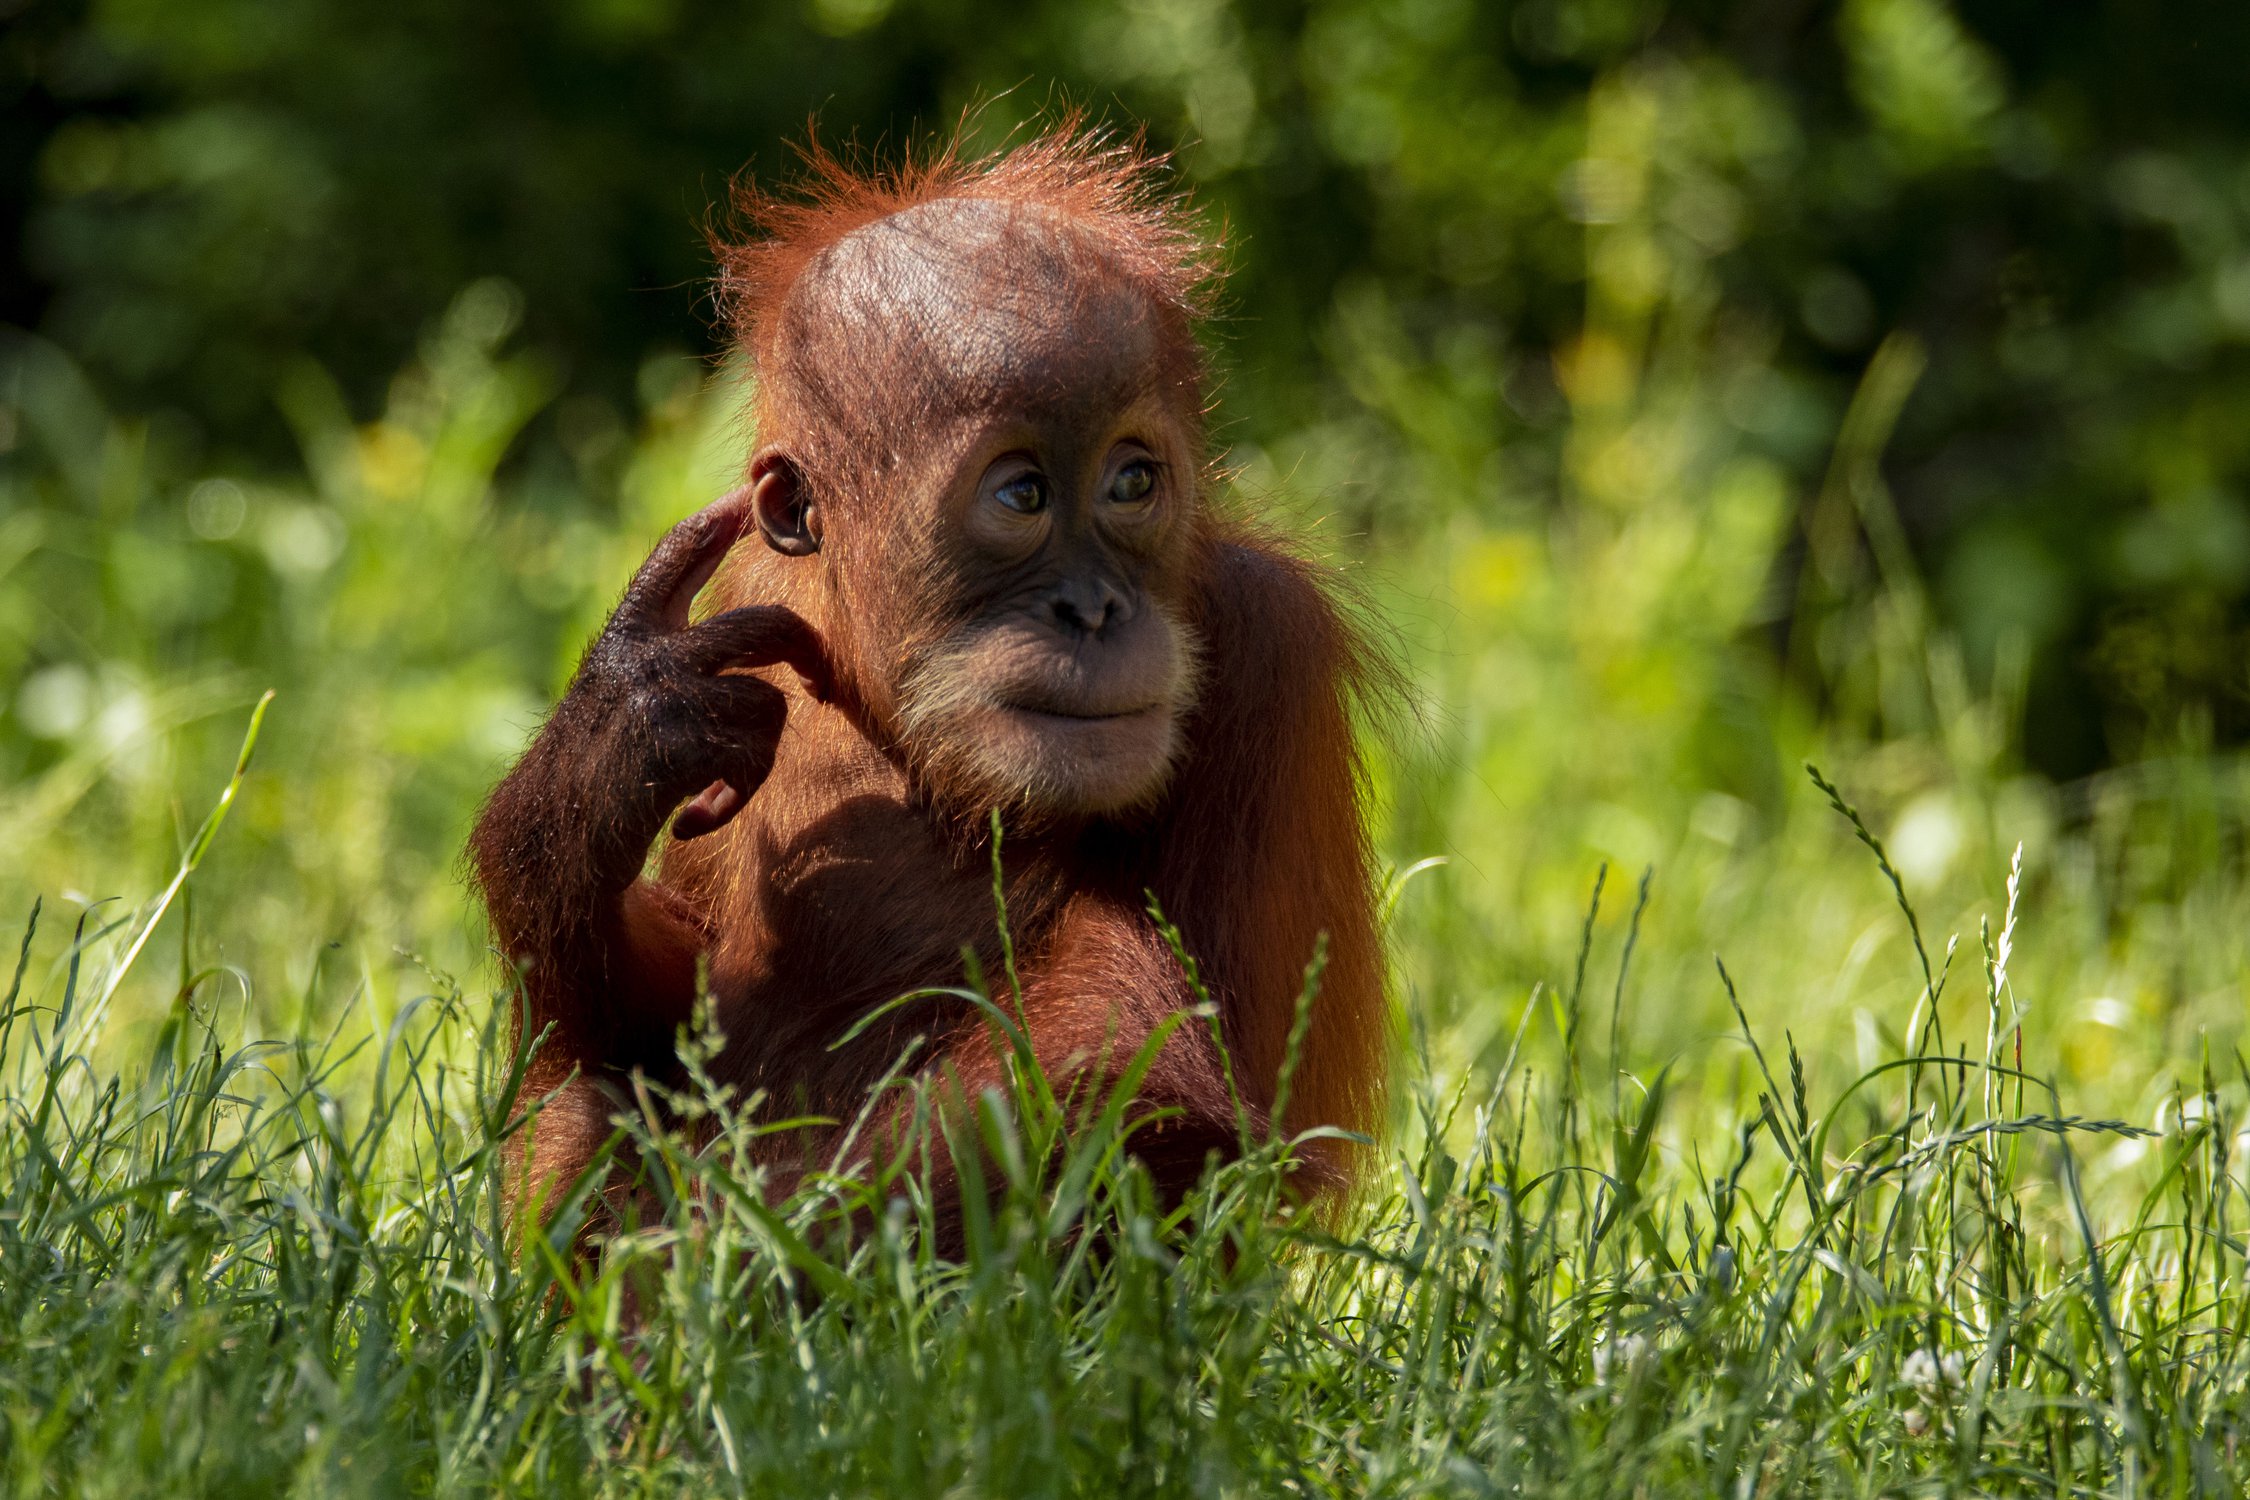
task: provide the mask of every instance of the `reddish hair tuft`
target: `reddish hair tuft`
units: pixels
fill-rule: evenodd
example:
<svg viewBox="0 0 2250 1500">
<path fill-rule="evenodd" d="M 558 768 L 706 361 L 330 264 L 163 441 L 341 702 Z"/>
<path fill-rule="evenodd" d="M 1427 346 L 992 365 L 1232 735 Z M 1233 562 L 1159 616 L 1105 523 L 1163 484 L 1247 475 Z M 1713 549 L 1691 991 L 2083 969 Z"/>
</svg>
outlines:
<svg viewBox="0 0 2250 1500">
<path fill-rule="evenodd" d="M 1123 138 L 1072 115 L 1019 145 L 980 155 L 969 154 L 961 130 L 892 166 L 860 166 L 832 152 L 811 135 L 799 151 L 805 169 L 784 191 L 770 191 L 744 175 L 729 191 L 735 234 L 712 233 L 719 309 L 735 338 L 761 370 L 770 372 L 783 352 L 774 347 L 782 308 L 799 280 L 822 254 L 856 231 L 907 209 L 947 199 L 971 199 L 1038 206 L 1064 216 L 1099 247 L 1105 260 L 1157 308 L 1191 329 L 1205 315 L 1221 270 L 1220 239 L 1200 229 L 1184 196 L 1169 184 L 1169 157 L 1150 151 L 1140 133 Z"/>
</svg>

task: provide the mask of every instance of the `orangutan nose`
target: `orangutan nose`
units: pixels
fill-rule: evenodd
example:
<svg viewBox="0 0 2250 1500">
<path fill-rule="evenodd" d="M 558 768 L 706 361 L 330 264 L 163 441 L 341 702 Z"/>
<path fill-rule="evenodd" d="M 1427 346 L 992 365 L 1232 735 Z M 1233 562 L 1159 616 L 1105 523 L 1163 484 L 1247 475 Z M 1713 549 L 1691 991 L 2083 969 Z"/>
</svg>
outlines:
<svg viewBox="0 0 2250 1500">
<path fill-rule="evenodd" d="M 1106 578 L 1065 579 L 1048 601 L 1051 617 L 1060 629 L 1073 634 L 1097 635 L 1114 625 L 1120 625 L 1132 618 L 1133 608 L 1127 593 Z"/>
</svg>

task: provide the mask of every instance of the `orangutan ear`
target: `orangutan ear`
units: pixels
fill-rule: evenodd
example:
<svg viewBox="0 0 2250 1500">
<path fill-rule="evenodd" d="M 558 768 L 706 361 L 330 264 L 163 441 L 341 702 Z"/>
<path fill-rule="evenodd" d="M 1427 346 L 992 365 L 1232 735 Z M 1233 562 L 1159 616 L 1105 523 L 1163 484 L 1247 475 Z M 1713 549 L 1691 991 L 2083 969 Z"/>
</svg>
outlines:
<svg viewBox="0 0 2250 1500">
<path fill-rule="evenodd" d="M 821 550 L 823 519 L 818 504 L 810 494 L 797 463 L 779 448 L 766 448 L 754 457 L 749 470 L 753 521 L 769 547 L 788 556 L 807 556 Z"/>
</svg>

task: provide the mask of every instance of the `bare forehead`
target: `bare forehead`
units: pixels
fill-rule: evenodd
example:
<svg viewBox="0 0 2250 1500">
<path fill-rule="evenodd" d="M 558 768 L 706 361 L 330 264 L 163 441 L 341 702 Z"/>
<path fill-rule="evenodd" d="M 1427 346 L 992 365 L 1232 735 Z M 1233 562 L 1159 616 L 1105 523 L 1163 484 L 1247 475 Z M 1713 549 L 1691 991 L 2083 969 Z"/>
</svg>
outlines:
<svg viewBox="0 0 2250 1500">
<path fill-rule="evenodd" d="M 917 395 L 960 407 L 1077 405 L 1088 400 L 1130 400 L 1157 380 L 1158 332 L 1150 302 L 1119 272 L 1095 235 L 1067 215 L 1041 205 L 956 197 L 917 205 L 848 234 L 813 262 L 791 296 L 797 311 L 813 325 L 828 325 L 821 344 L 845 343 L 847 360 L 915 388 Z"/>
</svg>

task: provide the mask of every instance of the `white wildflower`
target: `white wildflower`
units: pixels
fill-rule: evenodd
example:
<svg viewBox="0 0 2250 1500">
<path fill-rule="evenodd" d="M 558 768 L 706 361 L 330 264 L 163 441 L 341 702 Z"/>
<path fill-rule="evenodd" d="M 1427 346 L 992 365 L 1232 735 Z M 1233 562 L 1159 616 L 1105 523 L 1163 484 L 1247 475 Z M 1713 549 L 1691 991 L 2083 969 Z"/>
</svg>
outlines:
<svg viewBox="0 0 2250 1500">
<path fill-rule="evenodd" d="M 1960 1352 L 1950 1352 L 1940 1355 L 1925 1349 L 1917 1349 L 1908 1354 L 1900 1368 L 1900 1379 L 1927 1397 L 1935 1394 L 1943 1388 L 1956 1388 L 1961 1386 L 1965 1365 Z"/>
<path fill-rule="evenodd" d="M 1593 1374 L 1597 1384 L 1609 1384 L 1614 1373 L 1620 1378 L 1645 1359 L 1649 1351 L 1649 1342 L 1644 1336 L 1636 1334 L 1621 1334 L 1597 1342 L 1592 1351 Z"/>
<path fill-rule="evenodd" d="M 1906 1411 L 1903 1420 L 1905 1429 L 1909 1437 L 1918 1438 L 1925 1434 L 1929 1428 L 1931 1419 L 1928 1411 L 1919 1405 Z"/>
</svg>

